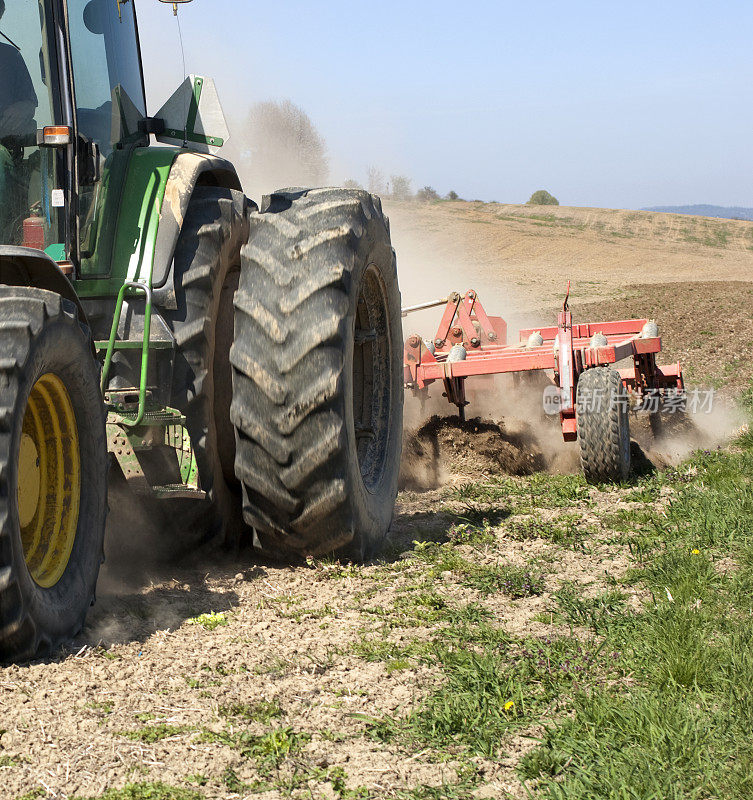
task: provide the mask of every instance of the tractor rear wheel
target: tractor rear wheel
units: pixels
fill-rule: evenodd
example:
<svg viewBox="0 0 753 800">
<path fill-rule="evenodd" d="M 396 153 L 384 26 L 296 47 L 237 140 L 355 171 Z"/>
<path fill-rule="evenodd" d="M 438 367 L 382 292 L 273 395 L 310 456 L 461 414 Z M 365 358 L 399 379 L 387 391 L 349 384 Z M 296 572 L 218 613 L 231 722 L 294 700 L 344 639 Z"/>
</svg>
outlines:
<svg viewBox="0 0 753 800">
<path fill-rule="evenodd" d="M 190 508 L 175 516 L 183 542 L 191 546 L 188 528 L 196 530 L 200 538 L 214 535 L 229 542 L 237 538 L 242 524 L 240 487 L 234 473 L 235 437 L 230 418 L 232 383 L 229 353 L 233 338 L 233 300 L 240 273 L 240 247 L 247 241 L 248 225 L 245 196 L 240 192 L 216 187 L 200 186 L 193 191 L 173 260 L 177 310 L 163 313 L 173 332 L 178 348 L 173 375 L 172 404 L 185 415 L 198 466 L 200 487 L 208 493 L 208 504 L 198 520 L 190 517 Z"/>
<path fill-rule="evenodd" d="M 627 394 L 618 371 L 608 367 L 594 367 L 584 371 L 578 379 L 576 410 L 581 463 L 586 480 L 590 483 L 619 482 L 626 481 L 630 473 L 631 463 L 630 437 Z"/>
<path fill-rule="evenodd" d="M 393 515 L 401 454 L 403 386 L 400 300 L 394 252 L 379 199 L 363 191 L 339 189 L 281 191 L 263 200 L 262 213 L 252 214 L 249 244 L 243 249 L 240 283 L 236 298 L 235 342 L 230 354 L 234 370 L 232 418 L 237 434 L 236 472 L 243 485 L 243 509 L 246 522 L 255 528 L 257 546 L 271 555 L 335 553 L 362 560 L 381 548 Z"/>
<path fill-rule="evenodd" d="M 0 290 L 0 336 L 4 350 L 0 366 L 0 661 L 34 658 L 49 652 L 81 631 L 87 610 L 92 603 L 103 552 L 103 543 L 107 505 L 107 456 L 104 409 L 99 384 L 99 368 L 93 354 L 89 332 L 80 322 L 74 304 L 49 291 L 2 286 Z"/>
</svg>

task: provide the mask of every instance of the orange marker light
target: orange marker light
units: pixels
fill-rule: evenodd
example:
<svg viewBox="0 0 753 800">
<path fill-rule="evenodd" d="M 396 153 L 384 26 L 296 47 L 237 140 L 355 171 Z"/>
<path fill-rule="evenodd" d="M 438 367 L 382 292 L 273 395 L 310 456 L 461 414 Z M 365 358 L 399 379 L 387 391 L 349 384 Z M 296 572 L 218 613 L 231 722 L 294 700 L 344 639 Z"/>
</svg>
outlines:
<svg viewBox="0 0 753 800">
<path fill-rule="evenodd" d="M 38 132 L 37 141 L 40 146 L 64 146 L 70 144 L 72 138 L 70 126 L 46 126 Z"/>
</svg>

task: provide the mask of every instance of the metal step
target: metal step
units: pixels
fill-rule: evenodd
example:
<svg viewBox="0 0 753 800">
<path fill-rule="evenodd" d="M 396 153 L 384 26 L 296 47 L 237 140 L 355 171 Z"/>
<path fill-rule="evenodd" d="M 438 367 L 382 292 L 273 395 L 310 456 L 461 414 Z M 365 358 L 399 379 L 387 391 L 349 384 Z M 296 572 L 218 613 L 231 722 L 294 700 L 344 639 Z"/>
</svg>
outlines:
<svg viewBox="0 0 753 800">
<path fill-rule="evenodd" d="M 171 499 L 183 499 L 206 500 L 207 494 L 205 491 L 181 484 L 170 484 L 152 487 L 152 491 L 156 499 L 160 500 Z"/>
</svg>

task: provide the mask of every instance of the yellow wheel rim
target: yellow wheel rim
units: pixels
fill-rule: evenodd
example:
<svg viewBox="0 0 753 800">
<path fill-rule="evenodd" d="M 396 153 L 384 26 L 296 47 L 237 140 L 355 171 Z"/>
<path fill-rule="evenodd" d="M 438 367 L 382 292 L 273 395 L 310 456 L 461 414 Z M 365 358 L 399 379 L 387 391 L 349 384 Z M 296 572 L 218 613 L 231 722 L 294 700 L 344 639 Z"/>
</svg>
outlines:
<svg viewBox="0 0 753 800">
<path fill-rule="evenodd" d="M 78 433 L 73 406 L 62 379 L 48 372 L 37 381 L 31 391 L 24 416 L 18 458 L 18 515 L 25 561 L 31 577 L 41 588 L 50 588 L 58 583 L 68 565 L 78 526 L 81 486 L 80 455 Z"/>
</svg>

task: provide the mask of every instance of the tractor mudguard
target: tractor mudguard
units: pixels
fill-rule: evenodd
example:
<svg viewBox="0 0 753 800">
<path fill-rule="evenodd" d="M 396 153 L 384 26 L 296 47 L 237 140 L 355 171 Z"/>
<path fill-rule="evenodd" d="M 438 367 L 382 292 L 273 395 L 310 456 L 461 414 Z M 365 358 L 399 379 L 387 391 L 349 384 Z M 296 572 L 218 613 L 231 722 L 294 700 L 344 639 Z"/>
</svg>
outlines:
<svg viewBox="0 0 753 800">
<path fill-rule="evenodd" d="M 54 292 L 75 304 L 78 309 L 80 320 L 88 325 L 86 314 L 80 300 L 71 283 L 55 261 L 43 251 L 19 246 L 1 245 L 0 250 L 0 284 L 41 288 Z"/>
<path fill-rule="evenodd" d="M 190 200 L 197 185 L 213 186 L 242 191 L 242 187 L 234 166 L 229 161 L 215 156 L 183 151 L 175 159 L 166 184 L 155 244 L 153 273 L 154 303 L 169 310 L 177 309 L 173 277 L 173 260 L 176 246 Z"/>
</svg>

